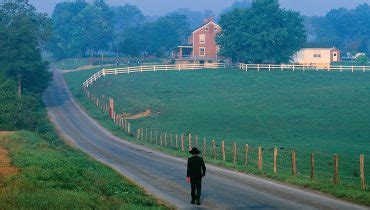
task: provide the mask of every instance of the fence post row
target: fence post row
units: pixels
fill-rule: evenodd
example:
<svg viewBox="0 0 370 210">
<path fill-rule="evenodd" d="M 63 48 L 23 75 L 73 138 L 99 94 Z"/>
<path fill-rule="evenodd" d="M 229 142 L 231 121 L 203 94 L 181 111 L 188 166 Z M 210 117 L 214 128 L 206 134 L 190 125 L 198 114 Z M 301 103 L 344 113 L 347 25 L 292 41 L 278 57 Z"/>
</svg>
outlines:
<svg viewBox="0 0 370 210">
<path fill-rule="evenodd" d="M 109 114 L 109 117 L 113 120 L 114 124 L 118 126 L 128 134 L 131 135 L 131 124 L 122 116 L 115 112 L 115 108 L 114 99 L 109 97 L 109 103 L 104 102 L 104 96 L 101 96 L 101 100 L 90 92 L 88 88 L 92 83 L 101 77 L 111 73 L 115 75 L 125 72 L 116 68 L 112 71 L 104 69 L 96 74 L 84 82 L 83 93 L 97 107 L 103 112 Z M 150 136 L 148 132 L 148 128 L 137 128 L 136 135 L 136 139 L 153 142 L 153 131 L 149 129 Z M 364 191 L 366 188 L 364 155 L 362 153 L 359 160 L 359 173 L 361 188 Z M 336 185 L 340 184 L 339 171 L 339 158 L 338 154 L 334 154 L 333 159 L 333 183 Z M 343 67 L 342 65 L 338 67 L 328 68 L 328 71 L 333 70 L 339 70 L 341 73 L 343 70 L 360 71 L 366 72 L 368 69 L 364 66 L 359 66 Z M 297 169 L 296 150 L 291 150 L 291 158 L 292 176 L 297 176 Z M 315 180 L 315 156 L 313 152 L 310 153 L 310 179 Z M 273 171 L 276 175 L 278 171 L 278 148 L 274 146 L 273 155 Z M 233 141 L 232 150 L 232 162 L 235 168 L 237 165 L 237 157 L 238 152 L 237 147 L 237 143 Z M 257 72 L 266 68 L 270 71 L 280 67 L 278 65 L 249 65 L 253 68 L 257 68 Z M 263 151 L 262 147 L 258 147 L 258 169 L 262 172 L 263 164 Z M 175 144 L 176 150 L 179 150 L 179 138 L 178 134 L 173 134 L 169 134 L 171 148 L 174 147 L 173 139 L 175 135 Z M 161 146 L 167 146 L 167 132 L 163 133 L 159 133 L 160 143 Z M 244 153 L 244 167 L 248 165 L 249 144 L 245 144 Z M 221 141 L 221 149 L 222 161 L 226 163 L 226 156 L 225 141 Z M 212 141 L 212 156 L 214 160 L 218 158 L 216 143 L 214 139 Z M 299 69 L 306 70 L 306 65 L 287 65 L 288 69 L 290 67 L 294 70 Z M 207 158 L 207 141 L 204 137 L 203 142 L 203 158 Z M 181 133 L 181 151 L 185 153 L 185 135 Z M 188 149 L 192 150 L 192 137 L 190 132 L 188 135 Z M 239 63 L 239 68 L 248 71 L 248 64 Z M 225 63 L 224 65 L 216 65 L 208 66 L 204 65 L 203 67 L 215 68 L 226 67 Z M 181 65 L 172 67 L 162 65 L 166 70 L 174 68 L 182 69 Z M 199 140 L 198 135 L 195 135 L 194 142 L 196 147 L 199 147 Z M 185 65 L 184 69 L 190 68 L 197 69 L 200 67 L 193 65 L 187 66 Z M 155 142 L 158 146 L 158 131 L 155 131 Z M 144 67 L 142 65 L 139 70 L 143 73 Z M 284 70 L 284 65 L 280 65 L 281 70 Z M 139 68 L 134 68 L 133 71 L 137 72 Z M 154 72 L 158 68 L 153 65 Z M 145 67 L 145 71 L 146 71 L 152 67 Z M 126 73 L 130 73 L 130 68 L 128 68 Z M 319 66 L 316 66 L 316 70 L 319 71 Z M 132 135 L 135 139 L 135 131 Z M 307 66 L 308 69 L 314 66 Z"/>
</svg>

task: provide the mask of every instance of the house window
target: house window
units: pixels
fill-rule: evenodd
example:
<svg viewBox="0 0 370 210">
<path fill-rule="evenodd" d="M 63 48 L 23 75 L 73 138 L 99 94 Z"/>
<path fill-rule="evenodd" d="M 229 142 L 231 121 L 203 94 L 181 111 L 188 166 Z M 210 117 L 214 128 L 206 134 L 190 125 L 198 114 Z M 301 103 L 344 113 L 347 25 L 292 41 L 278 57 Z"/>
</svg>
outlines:
<svg viewBox="0 0 370 210">
<path fill-rule="evenodd" d="M 206 26 L 205 31 L 209 31 L 209 28 L 207 27 Z"/>
<path fill-rule="evenodd" d="M 321 54 L 314 54 L 313 57 L 316 58 L 321 58 Z"/>
<path fill-rule="evenodd" d="M 214 30 L 216 33 L 218 31 L 216 27 L 215 26 Z"/>
<path fill-rule="evenodd" d="M 205 48 L 204 47 L 200 47 L 199 50 L 199 55 L 201 56 L 205 56 Z"/>
<path fill-rule="evenodd" d="M 334 53 L 334 57 L 338 56 L 337 55 L 337 53 Z"/>
<path fill-rule="evenodd" d="M 205 34 L 200 34 L 199 36 L 199 40 L 201 44 L 204 43 L 205 43 Z"/>
</svg>

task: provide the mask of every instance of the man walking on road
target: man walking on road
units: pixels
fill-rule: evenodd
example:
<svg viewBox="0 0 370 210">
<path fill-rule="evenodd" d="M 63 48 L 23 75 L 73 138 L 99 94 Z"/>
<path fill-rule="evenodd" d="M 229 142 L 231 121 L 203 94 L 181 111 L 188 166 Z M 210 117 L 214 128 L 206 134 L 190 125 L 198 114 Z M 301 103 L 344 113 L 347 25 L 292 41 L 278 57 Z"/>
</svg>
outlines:
<svg viewBox="0 0 370 210">
<path fill-rule="evenodd" d="M 192 157 L 188 158 L 187 171 L 187 182 L 191 182 L 191 195 L 192 198 L 190 203 L 195 204 L 196 201 L 198 206 L 199 204 L 200 206 L 200 202 L 202 179 L 206 173 L 206 169 L 205 164 L 202 157 L 199 157 L 200 151 L 195 147 L 188 153 L 192 154 Z"/>
</svg>

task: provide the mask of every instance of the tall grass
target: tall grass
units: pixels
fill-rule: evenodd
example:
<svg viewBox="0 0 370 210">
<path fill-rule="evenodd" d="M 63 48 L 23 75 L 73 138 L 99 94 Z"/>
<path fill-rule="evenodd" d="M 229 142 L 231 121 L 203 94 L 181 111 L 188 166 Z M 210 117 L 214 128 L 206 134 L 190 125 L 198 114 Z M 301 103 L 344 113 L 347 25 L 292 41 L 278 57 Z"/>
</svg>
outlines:
<svg viewBox="0 0 370 210">
<path fill-rule="evenodd" d="M 26 131 L 21 131 L 2 138 L 0 142 L 0 146 L 5 147 L 9 152 L 12 165 L 19 169 L 18 174 L 6 180 L 4 187 L 0 187 L 0 209 L 167 209 L 164 205 L 158 204 L 155 199 L 145 194 L 143 190 L 120 175 L 108 167 L 101 164 L 89 158 L 84 154 L 71 148 L 64 144 L 62 140 L 56 139 L 56 135 L 42 136 Z"/>
</svg>

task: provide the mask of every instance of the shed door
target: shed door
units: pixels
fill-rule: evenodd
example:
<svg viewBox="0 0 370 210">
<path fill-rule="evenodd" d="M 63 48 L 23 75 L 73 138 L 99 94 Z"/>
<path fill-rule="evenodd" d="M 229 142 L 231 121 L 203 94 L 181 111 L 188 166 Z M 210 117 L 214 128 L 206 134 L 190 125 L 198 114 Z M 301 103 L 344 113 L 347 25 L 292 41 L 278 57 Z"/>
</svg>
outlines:
<svg viewBox="0 0 370 210">
<path fill-rule="evenodd" d="M 339 61 L 338 57 L 339 57 L 338 53 L 339 54 L 337 51 L 333 51 L 332 54 L 332 59 L 333 57 L 332 62 L 338 62 Z"/>
</svg>

